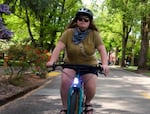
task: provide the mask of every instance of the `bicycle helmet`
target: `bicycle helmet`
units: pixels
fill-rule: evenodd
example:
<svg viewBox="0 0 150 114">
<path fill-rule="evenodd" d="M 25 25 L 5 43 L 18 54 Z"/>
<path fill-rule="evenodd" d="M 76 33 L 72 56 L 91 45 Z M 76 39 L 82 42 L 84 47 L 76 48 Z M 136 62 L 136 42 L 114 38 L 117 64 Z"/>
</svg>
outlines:
<svg viewBox="0 0 150 114">
<path fill-rule="evenodd" d="M 78 10 L 76 14 L 76 17 L 79 17 L 80 15 L 84 15 L 88 16 L 92 21 L 93 19 L 93 15 L 92 11 L 86 8 L 82 8 Z"/>
</svg>

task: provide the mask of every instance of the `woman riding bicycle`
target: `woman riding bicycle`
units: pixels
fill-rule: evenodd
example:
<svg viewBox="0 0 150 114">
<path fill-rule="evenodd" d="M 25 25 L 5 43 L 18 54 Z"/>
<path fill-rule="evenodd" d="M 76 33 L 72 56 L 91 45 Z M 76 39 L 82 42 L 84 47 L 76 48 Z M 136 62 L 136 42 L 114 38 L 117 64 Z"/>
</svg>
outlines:
<svg viewBox="0 0 150 114">
<path fill-rule="evenodd" d="M 101 58 L 102 65 L 105 75 L 108 75 L 109 69 L 108 64 L 107 53 L 105 47 L 101 38 L 99 34 L 98 30 L 93 21 L 93 14 L 89 9 L 85 8 L 82 8 L 77 11 L 75 16 L 73 20 L 70 23 L 67 28 L 62 35 L 53 52 L 50 61 L 48 61 L 46 65 L 48 66 L 52 66 L 57 60 L 61 51 L 65 49 L 64 63 L 75 64 L 95 65 L 97 64 L 97 60 L 95 56 L 95 51 L 98 50 L 100 54 Z M 85 86 L 85 93 L 86 97 L 85 106 L 85 114 L 93 114 L 93 108 L 91 102 L 96 92 L 96 86 L 97 76 L 96 71 L 91 70 L 93 71 L 90 71 L 82 72 L 82 78 L 85 83 L 84 88 Z M 61 112 L 60 110 L 60 114 L 66 114 L 67 106 L 68 91 L 70 86 L 72 82 L 73 76 L 75 76 L 75 72 L 73 69 L 65 68 L 64 68 L 62 73 L 61 82 L 60 92 L 61 94 L 62 104 L 63 106 Z"/>
</svg>

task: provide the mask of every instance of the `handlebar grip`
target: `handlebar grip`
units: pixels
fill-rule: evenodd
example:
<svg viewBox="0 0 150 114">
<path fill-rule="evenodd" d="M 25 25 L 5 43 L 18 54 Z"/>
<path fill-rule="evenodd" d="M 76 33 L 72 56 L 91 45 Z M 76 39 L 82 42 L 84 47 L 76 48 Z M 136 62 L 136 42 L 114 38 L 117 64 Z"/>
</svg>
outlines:
<svg viewBox="0 0 150 114">
<path fill-rule="evenodd" d="M 51 72 L 57 69 L 55 68 L 58 66 L 61 66 L 55 63 L 51 66 L 47 66 L 48 70 L 48 72 Z"/>
<path fill-rule="evenodd" d="M 53 66 L 47 66 L 48 72 L 51 72 L 55 70 L 55 65 L 51 65 Z"/>
</svg>

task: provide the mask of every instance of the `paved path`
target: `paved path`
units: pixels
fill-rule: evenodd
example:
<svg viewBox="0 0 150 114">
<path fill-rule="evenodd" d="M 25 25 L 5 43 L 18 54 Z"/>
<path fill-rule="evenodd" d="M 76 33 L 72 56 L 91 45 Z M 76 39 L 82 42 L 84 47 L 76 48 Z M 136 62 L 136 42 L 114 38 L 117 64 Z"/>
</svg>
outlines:
<svg viewBox="0 0 150 114">
<path fill-rule="evenodd" d="M 98 79 L 98 83 L 97 92 L 95 97 L 93 101 L 93 105 L 95 110 L 94 114 L 150 114 L 150 78 L 142 75 L 133 73 L 126 71 L 118 69 L 111 69 L 111 71 L 109 77 L 100 76 Z M 61 108 L 61 102 L 59 92 L 60 81 L 60 77 L 55 77 L 53 81 L 51 81 L 44 85 L 40 88 L 31 92 L 23 97 L 16 100 L 4 106 L 0 107 L 0 114 L 58 114 L 58 113 Z"/>
</svg>

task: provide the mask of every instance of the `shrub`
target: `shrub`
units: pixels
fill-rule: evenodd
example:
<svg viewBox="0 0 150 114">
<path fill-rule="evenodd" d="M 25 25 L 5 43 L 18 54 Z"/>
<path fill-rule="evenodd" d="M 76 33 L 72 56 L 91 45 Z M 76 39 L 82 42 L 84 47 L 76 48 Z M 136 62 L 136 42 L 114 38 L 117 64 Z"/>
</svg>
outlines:
<svg viewBox="0 0 150 114">
<path fill-rule="evenodd" d="M 8 68 L 7 72 L 10 76 L 10 80 L 14 78 L 22 78 L 27 71 L 29 71 L 33 73 L 37 72 L 39 73 L 41 77 L 45 77 L 46 75 L 46 65 L 45 65 L 48 60 L 48 56 L 47 53 L 49 52 L 41 48 L 36 48 L 31 46 L 21 45 L 11 45 L 9 49 L 8 47 L 6 54 L 7 52 L 8 62 L 7 60 Z"/>
</svg>

